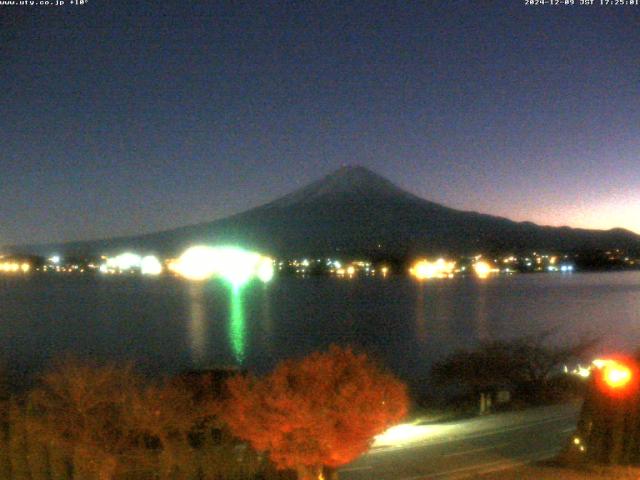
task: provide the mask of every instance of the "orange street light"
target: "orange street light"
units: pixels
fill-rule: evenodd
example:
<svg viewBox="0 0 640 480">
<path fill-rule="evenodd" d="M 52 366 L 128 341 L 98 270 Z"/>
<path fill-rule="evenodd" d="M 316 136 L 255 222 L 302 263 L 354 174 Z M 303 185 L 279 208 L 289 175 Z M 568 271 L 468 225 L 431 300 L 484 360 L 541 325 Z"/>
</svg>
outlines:
<svg viewBox="0 0 640 480">
<path fill-rule="evenodd" d="M 623 395 L 627 393 L 628 389 L 635 385 L 634 378 L 634 368 L 632 363 L 621 360 L 607 358 L 609 359 L 598 359 L 593 362 L 594 367 L 600 372 L 597 378 L 599 388 L 604 391 L 612 395 Z"/>
<path fill-rule="evenodd" d="M 617 362 L 613 362 L 606 365 L 603 369 L 603 379 L 607 386 L 613 389 L 620 389 L 626 387 L 630 382 L 633 376 L 631 369 L 624 365 Z"/>
</svg>

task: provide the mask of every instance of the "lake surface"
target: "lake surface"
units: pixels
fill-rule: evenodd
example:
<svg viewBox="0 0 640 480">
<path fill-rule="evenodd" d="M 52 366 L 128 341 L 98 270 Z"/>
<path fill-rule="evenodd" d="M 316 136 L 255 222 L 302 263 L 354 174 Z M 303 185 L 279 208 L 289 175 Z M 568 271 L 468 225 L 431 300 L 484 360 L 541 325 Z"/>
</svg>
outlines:
<svg viewBox="0 0 640 480">
<path fill-rule="evenodd" d="M 460 278 L 419 283 L 407 278 L 337 280 L 328 278 L 280 278 L 265 286 L 257 282 L 235 291 L 218 280 L 199 285 L 172 278 L 28 276 L 0 278 L 0 355 L 14 368 L 29 372 L 40 371 L 50 360 L 69 352 L 99 360 L 133 360 L 144 370 L 155 373 L 173 373 L 182 369 L 235 365 L 263 372 L 282 358 L 303 355 L 333 343 L 360 346 L 413 385 L 419 385 L 426 376 L 432 362 L 455 349 L 491 339 L 506 338 L 557 328 L 556 341 L 574 340 L 585 334 L 602 334 L 602 351 L 640 347 L 640 272 L 615 273 L 535 274 L 492 277 L 488 279 Z"/>
</svg>

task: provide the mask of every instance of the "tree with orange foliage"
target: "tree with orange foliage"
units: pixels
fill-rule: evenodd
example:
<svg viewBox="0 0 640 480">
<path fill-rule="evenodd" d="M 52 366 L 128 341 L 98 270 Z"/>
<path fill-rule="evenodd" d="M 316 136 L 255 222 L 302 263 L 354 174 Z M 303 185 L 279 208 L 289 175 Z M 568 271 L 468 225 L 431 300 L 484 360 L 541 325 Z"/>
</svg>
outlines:
<svg viewBox="0 0 640 480">
<path fill-rule="evenodd" d="M 228 381 L 230 397 L 221 415 L 234 435 L 249 442 L 257 451 L 266 451 L 279 469 L 294 469 L 301 480 L 323 479 L 325 468 L 333 469 L 350 462 L 366 451 L 370 446 L 374 437 L 402 419 L 407 414 L 408 398 L 406 386 L 390 374 L 378 369 L 366 355 L 354 353 L 351 349 L 332 346 L 328 352 L 312 354 L 301 360 L 288 360 L 280 363 L 272 373 L 260 379 L 250 376 L 236 376 Z"/>
<path fill-rule="evenodd" d="M 126 423 L 133 425 L 143 436 L 146 440 L 147 445 L 158 457 L 158 478 L 180 478 L 181 470 L 188 466 L 191 450 L 189 443 L 189 435 L 198 421 L 201 417 L 200 409 L 196 408 L 192 393 L 180 382 L 173 381 L 155 385 L 148 385 L 138 389 L 132 399 L 130 407 L 125 413 Z"/>
<path fill-rule="evenodd" d="M 123 457 L 129 453 L 136 442 L 136 432 L 125 420 L 124 414 L 141 382 L 130 366 L 122 367 L 111 365 L 100 367 L 76 360 L 67 359 L 58 364 L 49 372 L 42 377 L 41 385 L 29 394 L 30 415 L 33 426 L 43 440 L 61 449 L 71 453 L 75 466 L 86 471 L 95 473 L 100 480 L 112 479 Z"/>
</svg>

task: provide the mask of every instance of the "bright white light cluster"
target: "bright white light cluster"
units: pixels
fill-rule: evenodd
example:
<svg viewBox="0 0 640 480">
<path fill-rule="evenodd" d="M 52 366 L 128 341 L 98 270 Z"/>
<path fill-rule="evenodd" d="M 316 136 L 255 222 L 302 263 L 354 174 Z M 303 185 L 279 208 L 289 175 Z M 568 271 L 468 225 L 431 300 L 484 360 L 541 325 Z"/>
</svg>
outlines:
<svg viewBox="0 0 640 480">
<path fill-rule="evenodd" d="M 161 263 L 158 258 L 152 255 L 149 255 L 142 258 L 140 262 L 140 270 L 143 275 L 158 275 L 162 273 L 163 267 Z"/>
<path fill-rule="evenodd" d="M 129 252 L 127 252 L 114 257 L 108 258 L 98 269 L 103 273 L 113 273 L 128 272 L 134 270 L 146 275 L 157 275 L 162 273 L 163 268 L 161 263 L 158 258 L 152 255 L 145 256 L 143 257 L 137 254 Z"/>
<path fill-rule="evenodd" d="M 499 269 L 494 266 L 488 262 L 479 260 L 474 263 L 472 267 L 475 273 L 478 277 L 483 279 L 488 277 L 491 273 L 499 273 Z"/>
<path fill-rule="evenodd" d="M 442 258 L 440 258 L 435 261 L 430 261 L 426 259 L 416 261 L 410 270 L 410 273 L 417 279 L 422 280 L 436 278 L 447 278 L 453 276 L 455 269 L 456 263 L 452 261 L 448 261 Z"/>
<path fill-rule="evenodd" d="M 274 262 L 271 258 L 263 256 L 258 253 L 244 250 L 239 248 L 227 246 L 216 247 L 204 246 L 195 246 L 186 250 L 170 267 L 173 271 L 190 280 L 202 281 L 217 276 L 223 278 L 235 286 L 241 286 L 255 276 L 265 283 L 272 279 L 274 272 Z"/>
</svg>

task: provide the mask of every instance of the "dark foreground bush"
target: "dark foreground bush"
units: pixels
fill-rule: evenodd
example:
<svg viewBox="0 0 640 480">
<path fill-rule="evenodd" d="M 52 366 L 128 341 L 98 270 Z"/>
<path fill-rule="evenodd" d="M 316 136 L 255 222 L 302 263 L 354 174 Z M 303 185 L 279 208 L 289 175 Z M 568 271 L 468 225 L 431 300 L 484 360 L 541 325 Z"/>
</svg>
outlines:
<svg viewBox="0 0 640 480">
<path fill-rule="evenodd" d="M 450 390 L 452 395 L 461 400 L 468 399 L 475 403 L 481 393 L 494 394 L 501 390 L 509 391 L 513 401 L 523 404 L 539 404 L 560 401 L 580 393 L 582 382 L 577 378 L 562 373 L 562 365 L 582 361 L 596 343 L 595 339 L 588 339 L 569 344 L 549 345 L 549 332 L 538 336 L 524 337 L 508 341 L 495 341 L 483 344 L 475 349 L 457 351 L 434 365 L 431 374 L 432 381 L 436 386 Z"/>
</svg>

